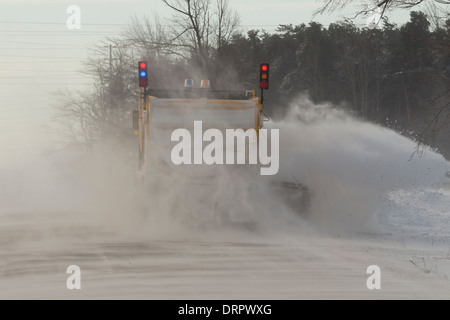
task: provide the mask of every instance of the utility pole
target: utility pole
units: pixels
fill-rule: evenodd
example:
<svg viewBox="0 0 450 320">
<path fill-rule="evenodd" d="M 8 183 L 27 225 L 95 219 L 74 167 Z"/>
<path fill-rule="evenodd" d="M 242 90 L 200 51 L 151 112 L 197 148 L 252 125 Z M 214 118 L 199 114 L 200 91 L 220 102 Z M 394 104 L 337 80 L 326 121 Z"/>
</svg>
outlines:
<svg viewBox="0 0 450 320">
<path fill-rule="evenodd" d="M 116 117 L 117 113 L 115 110 L 115 106 L 113 105 L 114 101 L 113 96 L 113 91 L 112 93 L 113 88 L 112 83 L 113 85 L 113 62 L 112 49 L 113 47 L 117 47 L 119 46 L 115 45 L 109 44 L 111 45 L 106 45 L 105 47 L 109 48 L 109 69 L 108 94 L 108 98 L 107 100 L 109 105 L 107 109 L 110 119 L 108 120 L 112 123 L 116 123 Z"/>
<path fill-rule="evenodd" d="M 109 83 L 109 104 L 111 109 L 113 109 L 112 106 L 113 101 L 112 96 L 112 85 L 111 87 L 112 81 L 112 46 L 110 43 L 109 48 Z M 115 120 L 113 119 L 112 119 L 113 121 Z"/>
<path fill-rule="evenodd" d="M 119 46 L 115 45 L 114 46 L 110 44 L 110 45 L 104 47 L 109 47 L 109 83 L 110 91 L 109 93 L 111 97 L 111 87 L 113 72 L 112 70 L 113 66 L 112 61 L 113 63 L 112 53 L 112 49 L 113 47 L 117 48 Z M 111 100 L 110 101 L 111 103 Z"/>
<path fill-rule="evenodd" d="M 110 66 L 109 72 L 110 78 L 111 80 L 112 74 L 112 46 L 110 43 L 109 48 L 109 68 Z"/>
</svg>

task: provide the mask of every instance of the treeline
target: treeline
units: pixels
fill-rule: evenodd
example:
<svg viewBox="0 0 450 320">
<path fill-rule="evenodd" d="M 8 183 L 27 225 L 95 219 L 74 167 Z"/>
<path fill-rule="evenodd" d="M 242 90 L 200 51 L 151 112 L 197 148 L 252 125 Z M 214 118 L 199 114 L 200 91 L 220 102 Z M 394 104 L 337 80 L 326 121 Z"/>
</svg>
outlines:
<svg viewBox="0 0 450 320">
<path fill-rule="evenodd" d="M 307 93 L 314 102 L 328 101 L 338 105 L 344 105 L 357 115 L 369 120 L 383 123 L 388 119 L 395 119 L 407 123 L 415 120 L 431 100 L 449 88 L 450 72 L 450 18 L 442 28 L 430 30 L 430 23 L 424 13 L 412 11 L 410 15 L 410 21 L 399 27 L 386 21 L 381 29 L 358 28 L 350 21 L 344 21 L 331 24 L 327 27 L 315 22 L 297 25 L 280 25 L 275 34 L 253 29 L 246 34 L 236 33 L 218 48 L 211 48 L 207 61 L 201 68 L 196 55 L 191 55 L 187 58 L 179 58 L 172 59 L 172 55 L 156 52 L 151 46 L 142 56 L 150 60 L 150 85 L 156 87 L 181 87 L 185 77 L 193 77 L 197 79 L 208 77 L 217 89 L 239 88 L 250 89 L 258 87 L 258 66 L 261 61 L 271 63 L 270 76 L 270 90 L 266 95 L 267 111 L 272 114 L 282 113 L 288 104 L 300 93 Z M 438 98 L 436 105 L 443 100 Z"/>
<path fill-rule="evenodd" d="M 275 33 L 269 33 L 262 30 L 252 30 L 245 34 L 238 32 L 237 19 L 229 7 L 217 7 L 225 13 L 222 20 L 209 24 L 212 19 L 207 19 L 208 24 L 180 24 L 179 28 L 164 29 L 164 24 L 153 20 L 140 21 L 136 18 L 119 39 L 110 39 L 104 43 L 112 43 L 112 61 L 109 60 L 109 52 L 104 50 L 95 53 L 89 61 L 87 71 L 96 85 L 91 94 L 83 94 L 83 99 L 65 97 L 63 110 L 82 114 L 84 130 L 73 130 L 81 124 L 72 125 L 72 131 L 87 135 L 85 140 L 94 141 L 91 135 L 106 132 L 104 119 L 118 127 L 117 117 L 124 119 L 123 112 L 128 112 L 136 107 L 137 87 L 137 60 L 146 59 L 149 63 L 150 87 L 181 88 L 185 78 L 210 79 L 213 87 L 220 89 L 258 89 L 259 62 L 270 62 L 270 88 L 265 97 L 265 112 L 273 116 L 282 115 L 295 97 L 306 93 L 315 102 L 331 102 L 337 106 L 346 108 L 359 117 L 385 125 L 395 124 L 398 128 L 413 131 L 425 142 L 430 143 L 437 132 L 444 132 L 450 114 L 448 110 L 450 98 L 450 18 L 442 26 L 432 29 L 425 13 L 412 11 L 408 22 L 399 27 L 385 20 L 382 29 L 359 28 L 350 21 L 334 22 L 327 27 L 315 22 L 297 25 L 280 25 Z"/>
<path fill-rule="evenodd" d="M 307 92 L 314 102 L 330 101 L 337 105 L 344 103 L 350 111 L 366 119 L 383 123 L 388 119 L 396 119 L 405 123 L 413 122 L 419 117 L 431 116 L 430 109 L 424 110 L 433 98 L 441 97 L 434 102 L 437 107 L 445 98 L 449 101 L 450 71 L 450 18 L 446 22 L 445 27 L 431 31 L 429 22 L 425 14 L 420 12 L 411 12 L 410 21 L 401 27 L 385 22 L 382 29 L 357 28 L 351 21 L 338 22 L 325 27 L 315 22 L 296 26 L 288 25 L 279 26 L 277 33 L 273 34 L 257 31 L 251 31 L 246 35 L 236 35 L 225 49 L 223 65 L 233 65 L 239 72 L 239 82 L 256 84 L 258 80 L 256 62 L 267 61 L 271 63 L 270 90 L 266 100 L 272 113 L 279 111 L 301 92 Z M 446 91 L 447 95 L 441 95 Z"/>
</svg>

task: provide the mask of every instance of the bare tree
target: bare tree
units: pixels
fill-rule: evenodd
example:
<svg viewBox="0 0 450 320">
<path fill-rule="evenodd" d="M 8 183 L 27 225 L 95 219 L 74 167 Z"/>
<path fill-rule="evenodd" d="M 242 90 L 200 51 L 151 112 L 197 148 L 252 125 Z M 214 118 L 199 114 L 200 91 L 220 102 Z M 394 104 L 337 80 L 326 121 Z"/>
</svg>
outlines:
<svg viewBox="0 0 450 320">
<path fill-rule="evenodd" d="M 450 0 L 370 0 L 365 6 L 365 7 L 357 12 L 356 15 L 367 14 L 371 12 L 378 7 L 382 9 L 381 16 L 383 16 L 386 11 L 397 9 L 410 9 L 414 7 L 427 1 L 433 1 L 440 4 L 445 5 L 450 5 Z M 356 4 L 360 5 L 362 1 L 348 0 L 322 0 L 323 4 L 316 12 L 316 14 L 322 14 L 325 12 L 330 12 L 337 11 L 341 10 L 351 4 Z"/>
<path fill-rule="evenodd" d="M 434 136 L 440 130 L 450 125 L 450 96 L 450 80 L 446 72 L 447 68 L 442 68 L 442 70 L 438 70 L 438 74 L 430 74 L 429 78 L 434 80 L 439 88 L 428 98 L 426 103 L 420 108 L 420 112 L 415 117 L 423 115 L 428 112 L 430 114 L 429 119 L 418 135 L 417 144 L 418 151 L 421 146 L 426 140 L 427 136 Z M 381 8 L 381 16 L 382 18 L 386 11 L 398 9 L 410 9 L 424 3 L 427 4 L 426 9 L 429 22 L 432 23 L 435 30 L 441 29 L 444 30 L 442 21 L 449 18 L 449 14 L 447 8 L 443 8 L 442 5 L 450 5 L 450 0 L 371 0 L 365 7 L 357 12 L 356 16 L 363 14 L 368 14 L 377 8 Z M 321 14 L 325 12 L 330 12 L 340 10 L 356 2 L 352 0 L 323 0 L 323 4 L 320 9 L 316 11 L 316 14 Z M 407 89 L 407 85 L 402 77 L 402 86 L 404 90 L 408 119 L 411 119 L 412 115 L 409 106 L 409 99 L 410 93 Z M 438 48 L 434 48 L 435 54 L 445 57 L 448 57 L 450 53 L 450 47 L 447 42 L 443 42 L 448 44 Z"/>
<path fill-rule="evenodd" d="M 135 17 L 125 33 L 127 40 L 145 49 L 148 56 L 157 55 L 171 56 L 175 59 L 179 58 L 196 63 L 203 74 L 207 74 L 212 68 L 214 56 L 220 59 L 222 46 L 238 31 L 239 19 L 236 11 L 232 10 L 227 0 L 160 0 L 173 11 L 173 15 L 164 23 L 157 17 L 152 22 L 146 17 L 142 22 Z"/>
<path fill-rule="evenodd" d="M 445 20 L 449 18 L 450 16 L 450 11 L 446 10 L 441 6 L 439 6 L 434 2 L 427 2 L 425 6 L 425 12 L 433 30 L 435 30 L 446 27 L 445 26 Z"/>
<path fill-rule="evenodd" d="M 84 149 L 91 149 L 98 141 L 113 140 L 121 140 L 129 134 L 129 120 L 126 116 L 135 105 L 134 87 L 136 82 L 133 70 L 135 60 L 129 49 L 119 44 L 118 42 L 111 44 L 111 40 L 107 40 L 91 50 L 90 55 L 82 72 L 90 81 L 90 89 L 77 92 L 63 91 L 55 93 L 56 120 L 52 130 L 56 131 L 65 146 L 70 147 L 74 146 Z"/>
<path fill-rule="evenodd" d="M 183 46 L 191 49 L 191 52 L 201 65 L 203 68 L 207 67 L 207 62 L 209 59 L 209 52 L 212 29 L 211 27 L 212 13 L 210 6 L 210 0 L 162 0 L 166 5 L 174 11 L 174 14 L 170 21 L 173 26 L 171 28 L 173 38 L 172 39 Z"/>
<path fill-rule="evenodd" d="M 217 17 L 216 22 L 214 29 L 219 60 L 221 59 L 222 54 L 222 50 L 223 44 L 229 42 L 238 29 L 240 22 L 239 16 L 236 11 L 231 10 L 228 3 L 228 0 L 216 0 L 216 13 Z"/>
<path fill-rule="evenodd" d="M 129 136 L 129 120 L 127 115 L 136 103 L 136 61 L 143 57 L 152 62 L 150 81 L 154 79 L 163 87 L 168 84 L 173 86 L 174 78 L 179 79 L 183 63 L 188 63 L 206 74 L 215 67 L 215 59 L 220 59 L 222 47 L 237 31 L 239 20 L 237 13 L 231 9 L 227 0 L 160 0 L 173 10 L 173 16 L 165 21 L 154 15 L 153 19 L 145 18 L 141 21 L 136 17 L 132 17 L 132 22 L 121 37 L 114 39 L 107 39 L 92 50 L 83 72 L 91 82 L 91 89 L 83 92 L 61 92 L 57 95 L 55 104 L 59 111 L 57 123 L 59 134 L 65 136 L 66 144 L 91 149 L 97 141 L 108 139 L 122 140 L 124 136 Z"/>
</svg>

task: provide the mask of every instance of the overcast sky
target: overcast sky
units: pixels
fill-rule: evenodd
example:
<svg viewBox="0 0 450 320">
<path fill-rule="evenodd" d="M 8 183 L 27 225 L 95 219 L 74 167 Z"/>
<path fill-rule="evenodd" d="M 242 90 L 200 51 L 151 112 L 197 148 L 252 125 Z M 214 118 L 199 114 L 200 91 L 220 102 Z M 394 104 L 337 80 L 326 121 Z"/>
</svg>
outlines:
<svg viewBox="0 0 450 320">
<path fill-rule="evenodd" d="M 95 46 L 107 36 L 118 35 L 123 27 L 129 22 L 132 15 L 152 17 L 155 12 L 164 18 L 170 16 L 170 11 L 158 0 L 88 0 L 69 1 L 61 0 L 0 0 L 0 161 L 15 154 L 22 156 L 24 150 L 39 150 L 42 136 L 43 127 L 48 121 L 52 113 L 50 105 L 52 101 L 51 92 L 61 88 L 80 89 L 85 88 L 85 81 L 79 72 L 88 53 L 87 49 Z M 313 12 L 324 2 L 303 0 L 230 0 L 231 5 L 240 14 L 243 32 L 249 29 L 264 29 L 272 33 L 278 24 L 302 24 L 314 20 L 326 24 L 342 19 L 344 15 L 350 15 L 358 8 L 352 7 L 344 11 L 313 17 Z M 81 30 L 69 30 L 66 25 L 67 9 L 69 5 L 77 5 L 81 10 Z M 389 15 L 389 19 L 400 24 L 408 20 L 410 12 L 403 10 Z M 362 16 L 355 22 L 360 26 L 364 25 L 367 18 Z"/>
</svg>

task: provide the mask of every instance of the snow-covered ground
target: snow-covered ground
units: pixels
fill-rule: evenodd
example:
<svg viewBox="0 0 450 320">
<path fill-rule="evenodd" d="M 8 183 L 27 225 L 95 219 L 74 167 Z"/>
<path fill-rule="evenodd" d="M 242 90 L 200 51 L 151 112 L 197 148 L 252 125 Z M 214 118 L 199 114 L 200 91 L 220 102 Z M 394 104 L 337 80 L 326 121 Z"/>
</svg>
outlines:
<svg viewBox="0 0 450 320">
<path fill-rule="evenodd" d="M 286 121 L 273 123 L 269 126 L 280 128 L 280 177 L 292 177 L 307 184 L 313 194 L 310 216 L 306 219 L 298 217 L 269 194 L 262 194 L 260 201 L 249 202 L 243 197 L 230 204 L 230 210 L 253 209 L 261 218 L 256 227 L 251 229 L 232 226 L 183 224 L 171 205 L 184 190 L 178 190 L 176 183 L 160 181 L 163 194 L 148 196 L 145 217 L 133 207 L 132 168 L 117 169 L 121 161 L 114 152 L 86 161 L 43 157 L 10 161 L 2 159 L 0 171 L 0 298 L 138 298 L 161 299 L 337 299 L 450 298 L 450 164 L 439 154 L 429 150 L 423 156 L 413 155 L 416 143 L 390 130 L 354 119 L 329 106 L 314 106 L 305 99 L 299 98 Z M 82 290 L 69 291 L 66 287 L 68 265 L 78 265 L 82 272 Z M 381 270 L 381 290 L 368 290 L 366 268 L 377 264 Z M 209 214 L 206 204 L 197 204 L 197 215 Z"/>
</svg>

